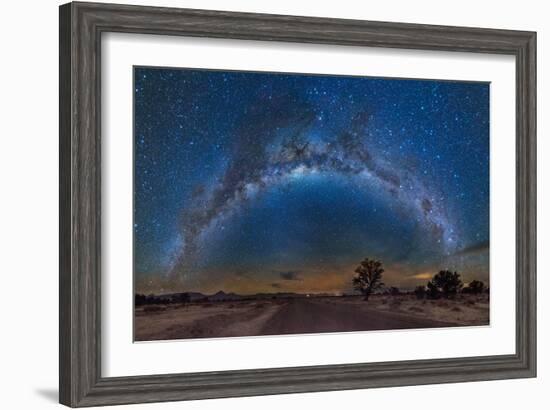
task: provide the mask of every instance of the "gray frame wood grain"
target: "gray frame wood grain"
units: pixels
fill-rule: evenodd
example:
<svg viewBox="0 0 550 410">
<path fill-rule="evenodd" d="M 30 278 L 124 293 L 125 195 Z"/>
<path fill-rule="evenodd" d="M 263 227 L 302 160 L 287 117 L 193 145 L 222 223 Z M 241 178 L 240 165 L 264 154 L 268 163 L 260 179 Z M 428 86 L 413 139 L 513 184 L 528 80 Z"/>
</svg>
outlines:
<svg viewBox="0 0 550 410">
<path fill-rule="evenodd" d="M 532 377 L 536 376 L 536 133 L 536 33 L 532 32 L 332 19 L 87 3 L 70 3 L 60 7 L 60 378 L 60 402 L 71 407 L 319 391 Z M 107 378 L 101 376 L 100 294 L 101 238 L 101 184 L 100 85 L 101 35 L 106 32 L 117 32 L 277 41 L 413 49 L 509 54 L 516 57 L 517 152 L 516 156 L 517 226 L 517 263 L 516 270 L 517 296 L 516 353 L 510 355 L 338 365 Z"/>
</svg>

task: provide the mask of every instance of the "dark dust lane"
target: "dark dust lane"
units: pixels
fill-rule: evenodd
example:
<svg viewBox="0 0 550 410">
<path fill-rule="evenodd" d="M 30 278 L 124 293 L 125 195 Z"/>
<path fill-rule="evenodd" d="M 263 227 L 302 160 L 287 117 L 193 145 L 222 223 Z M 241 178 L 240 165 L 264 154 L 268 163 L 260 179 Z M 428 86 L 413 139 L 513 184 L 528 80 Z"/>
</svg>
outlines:
<svg viewBox="0 0 550 410">
<path fill-rule="evenodd" d="M 407 315 L 394 312 L 387 312 L 374 309 L 366 309 L 360 310 L 351 305 L 339 305 L 332 303 L 326 303 L 321 300 L 305 299 L 293 299 L 271 318 L 260 331 L 260 335 L 312 333 L 356 331 L 402 329 L 446 327 L 455 326 L 453 324 L 412 317 Z"/>
</svg>

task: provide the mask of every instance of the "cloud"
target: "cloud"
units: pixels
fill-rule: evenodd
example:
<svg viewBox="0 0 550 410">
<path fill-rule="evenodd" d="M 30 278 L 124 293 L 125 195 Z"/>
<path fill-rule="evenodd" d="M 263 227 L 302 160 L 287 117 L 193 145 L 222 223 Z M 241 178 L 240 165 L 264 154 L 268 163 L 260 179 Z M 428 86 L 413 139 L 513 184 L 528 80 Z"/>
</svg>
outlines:
<svg viewBox="0 0 550 410">
<path fill-rule="evenodd" d="M 487 251 L 489 250 L 489 241 L 482 241 L 469 246 L 462 249 L 458 251 L 453 255 L 457 256 L 461 256 L 475 254 Z"/>
<path fill-rule="evenodd" d="M 282 280 L 293 281 L 301 281 L 303 280 L 301 276 L 299 271 L 285 271 L 283 272 L 277 272 L 280 277 Z"/>
<path fill-rule="evenodd" d="M 426 280 L 432 279 L 432 278 L 434 275 L 434 273 L 424 272 L 425 273 L 420 273 L 410 276 L 415 279 Z"/>
<path fill-rule="evenodd" d="M 241 278 L 250 279 L 251 277 L 251 275 L 249 271 L 243 270 L 238 270 L 234 272 L 234 274 L 236 277 Z"/>
</svg>

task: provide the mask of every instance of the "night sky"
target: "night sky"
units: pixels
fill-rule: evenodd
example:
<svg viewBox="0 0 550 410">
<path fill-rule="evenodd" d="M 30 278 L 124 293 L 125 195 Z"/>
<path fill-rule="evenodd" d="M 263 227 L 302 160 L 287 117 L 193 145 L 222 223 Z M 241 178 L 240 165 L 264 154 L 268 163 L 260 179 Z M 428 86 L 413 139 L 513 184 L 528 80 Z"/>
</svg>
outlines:
<svg viewBox="0 0 550 410">
<path fill-rule="evenodd" d="M 254 293 L 261 292 L 350 293 L 354 269 L 365 256 L 382 260 L 386 285 L 408 289 L 424 283 L 440 269 L 453 269 L 462 274 L 465 283 L 473 279 L 489 280 L 489 83 L 480 83 L 337 76 L 134 67 L 135 128 L 134 251 L 136 291 L 146 293 L 182 291 Z"/>
</svg>

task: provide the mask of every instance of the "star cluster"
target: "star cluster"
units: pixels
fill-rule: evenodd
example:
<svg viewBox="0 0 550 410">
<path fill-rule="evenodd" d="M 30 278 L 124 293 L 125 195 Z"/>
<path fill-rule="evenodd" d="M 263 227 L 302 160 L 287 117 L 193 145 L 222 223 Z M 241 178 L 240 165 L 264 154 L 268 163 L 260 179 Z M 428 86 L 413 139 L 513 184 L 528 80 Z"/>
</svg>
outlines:
<svg viewBox="0 0 550 410">
<path fill-rule="evenodd" d="M 409 288 L 441 268 L 458 269 L 465 278 L 488 280 L 489 204 L 489 84 L 481 83 L 337 76 L 136 67 L 134 72 L 135 130 L 134 255 L 137 287 L 142 291 L 192 290 L 205 292 L 221 290 L 248 293 L 276 291 L 349 292 L 354 266 L 366 256 L 381 259 L 386 267 L 386 284 Z"/>
</svg>

